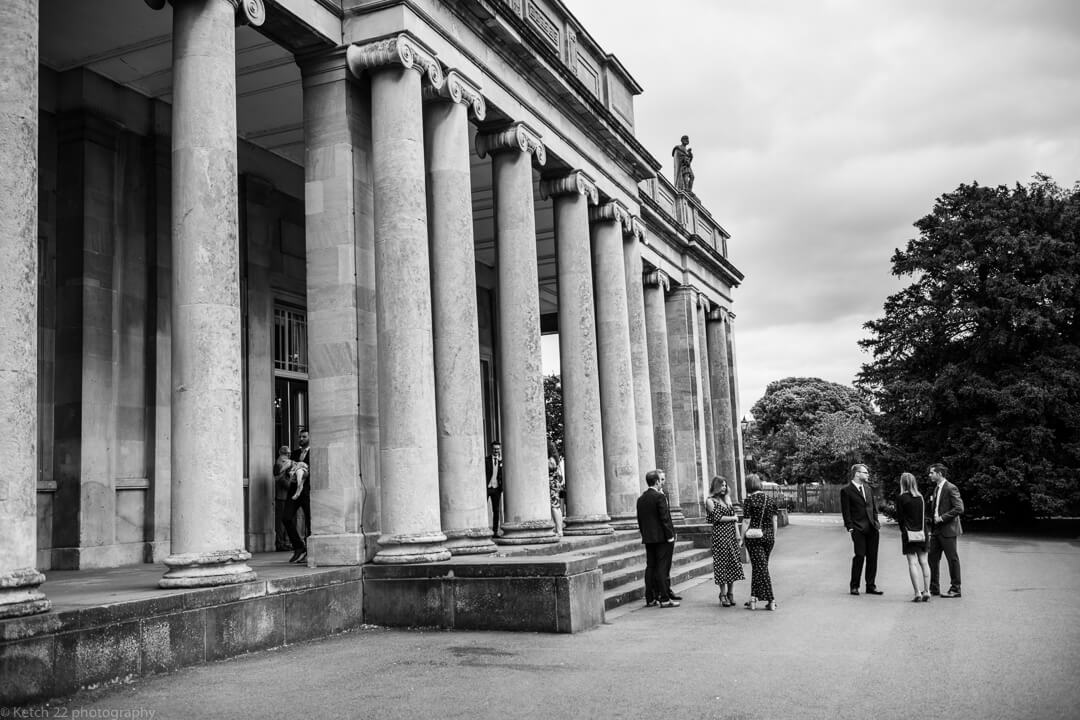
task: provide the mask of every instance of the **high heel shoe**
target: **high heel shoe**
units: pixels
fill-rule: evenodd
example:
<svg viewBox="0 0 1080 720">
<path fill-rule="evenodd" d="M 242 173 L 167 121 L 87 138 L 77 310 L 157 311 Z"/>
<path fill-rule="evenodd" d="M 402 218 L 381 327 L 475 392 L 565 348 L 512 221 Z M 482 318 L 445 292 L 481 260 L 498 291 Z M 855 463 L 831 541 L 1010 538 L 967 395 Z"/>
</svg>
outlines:
<svg viewBox="0 0 1080 720">
<path fill-rule="evenodd" d="M 721 607 L 729 607 L 730 605 L 727 598 L 726 594 L 720 592 L 719 597 Z"/>
<path fill-rule="evenodd" d="M 918 594 L 916 594 L 912 600 L 912 602 L 917 603 L 922 601 L 922 596 Z"/>
<path fill-rule="evenodd" d="M 925 592 L 923 593 L 922 594 L 921 601 L 925 603 L 929 601 L 930 599 L 930 594 Z"/>
<path fill-rule="evenodd" d="M 728 606 L 733 607 L 736 605 L 736 604 L 733 597 L 733 593 L 729 593 L 728 592 L 727 597 Z"/>
<path fill-rule="evenodd" d="M 744 604 L 744 607 L 751 610 L 756 610 L 757 606 L 757 597 L 751 596 L 749 600 Z"/>
<path fill-rule="evenodd" d="M 773 611 L 777 610 L 778 606 L 775 600 L 769 601 L 766 605 L 766 610 Z"/>
</svg>

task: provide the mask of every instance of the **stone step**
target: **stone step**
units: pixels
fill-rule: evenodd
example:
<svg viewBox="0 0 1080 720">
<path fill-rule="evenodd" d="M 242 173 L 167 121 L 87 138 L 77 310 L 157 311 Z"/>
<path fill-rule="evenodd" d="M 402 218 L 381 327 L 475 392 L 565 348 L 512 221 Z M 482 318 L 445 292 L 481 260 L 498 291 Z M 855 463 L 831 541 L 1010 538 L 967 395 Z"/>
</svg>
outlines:
<svg viewBox="0 0 1080 720">
<path fill-rule="evenodd" d="M 642 587 L 646 568 L 645 558 L 643 556 L 640 562 L 611 572 L 603 572 L 603 579 L 605 591 L 629 584 Z M 676 552 L 672 561 L 672 577 L 674 581 L 676 571 L 681 571 L 685 566 L 692 565 L 702 560 L 708 560 L 711 564 L 711 551 L 703 549 L 692 549 L 682 552 Z"/>
<path fill-rule="evenodd" d="M 605 610 L 608 611 L 626 604 L 643 600 L 644 596 L 644 588 L 642 580 L 643 568 L 642 573 L 635 581 L 627 582 L 608 588 L 605 581 Z M 697 559 L 676 567 L 673 561 L 671 577 L 673 587 L 689 581 L 712 575 L 712 561 L 710 553 L 707 557 Z"/>
<path fill-rule="evenodd" d="M 639 543 L 628 550 L 617 554 L 600 555 L 598 561 L 602 572 L 606 575 L 634 565 L 639 565 L 644 568 L 646 561 L 644 546 Z M 694 550 L 691 542 L 676 542 L 673 558 L 683 552 Z"/>
<path fill-rule="evenodd" d="M 498 556 L 531 556 L 552 555 L 568 553 L 584 553 L 601 556 L 626 552 L 615 548 L 629 547 L 635 544 L 640 545 L 640 534 L 635 530 L 630 531 L 618 531 L 612 534 L 588 536 L 564 536 L 554 543 L 516 546 L 508 545 L 499 546 Z"/>
</svg>

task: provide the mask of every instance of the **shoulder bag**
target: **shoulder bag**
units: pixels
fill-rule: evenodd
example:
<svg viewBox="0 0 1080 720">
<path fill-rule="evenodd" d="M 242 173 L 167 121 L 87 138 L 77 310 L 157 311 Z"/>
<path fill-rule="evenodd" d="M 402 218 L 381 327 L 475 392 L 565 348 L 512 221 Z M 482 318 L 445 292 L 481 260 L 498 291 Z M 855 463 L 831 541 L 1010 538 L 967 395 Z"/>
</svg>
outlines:
<svg viewBox="0 0 1080 720">
<path fill-rule="evenodd" d="M 921 505 L 922 529 L 919 531 L 908 530 L 907 537 L 908 542 L 922 542 L 926 541 L 925 526 L 925 500 L 921 495 L 920 497 Z"/>
<path fill-rule="evenodd" d="M 745 539 L 761 539 L 764 535 L 762 527 L 760 525 L 763 525 L 765 510 L 767 502 L 767 499 L 763 497 L 762 500 L 761 516 L 759 522 L 759 528 L 749 527 L 744 534 Z"/>
</svg>

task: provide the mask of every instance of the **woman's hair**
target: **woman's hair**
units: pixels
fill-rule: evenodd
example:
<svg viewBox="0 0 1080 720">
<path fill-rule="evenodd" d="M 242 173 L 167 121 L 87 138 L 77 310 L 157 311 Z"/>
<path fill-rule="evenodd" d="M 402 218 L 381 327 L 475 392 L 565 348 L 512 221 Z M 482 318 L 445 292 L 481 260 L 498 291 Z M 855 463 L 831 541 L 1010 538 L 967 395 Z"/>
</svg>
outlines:
<svg viewBox="0 0 1080 720">
<path fill-rule="evenodd" d="M 287 456 L 291 454 L 291 449 L 287 445 L 283 445 L 278 448 L 277 452 L 278 456 L 286 455 Z"/>
<path fill-rule="evenodd" d="M 763 488 L 762 482 L 759 476 L 755 473 L 751 473 L 746 476 L 746 489 L 748 493 L 761 491 Z"/>
<path fill-rule="evenodd" d="M 712 477 L 710 483 L 709 492 L 710 496 L 718 496 L 727 491 L 727 484 L 724 478 L 718 475 Z"/>
<path fill-rule="evenodd" d="M 900 488 L 902 493 L 907 492 L 915 496 L 921 497 L 921 493 L 913 473 L 905 472 L 900 475 Z"/>
</svg>

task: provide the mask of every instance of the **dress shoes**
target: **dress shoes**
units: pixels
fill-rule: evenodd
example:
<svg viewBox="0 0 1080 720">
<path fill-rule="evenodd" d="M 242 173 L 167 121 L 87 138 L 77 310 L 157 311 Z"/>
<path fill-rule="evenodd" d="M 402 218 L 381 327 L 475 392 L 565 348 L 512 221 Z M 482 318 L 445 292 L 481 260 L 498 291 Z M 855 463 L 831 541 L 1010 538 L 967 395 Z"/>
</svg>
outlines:
<svg viewBox="0 0 1080 720">
<path fill-rule="evenodd" d="M 656 600 L 647 600 L 645 604 L 645 607 L 657 607 L 660 603 Z"/>
<path fill-rule="evenodd" d="M 930 591 L 930 595 L 936 596 L 940 596 L 941 594 L 939 590 L 937 589 L 931 589 Z"/>
<path fill-rule="evenodd" d="M 296 564 L 300 564 L 305 562 L 307 557 L 307 552 L 306 551 L 302 551 L 295 556 L 295 560 L 291 560 L 290 562 L 295 562 Z"/>
<path fill-rule="evenodd" d="M 941 595 L 942 598 L 961 598 L 962 596 L 960 590 L 957 588 L 951 588 L 949 591 Z"/>
<path fill-rule="evenodd" d="M 669 600 L 680 601 L 683 599 L 682 596 L 676 594 L 672 592 L 669 596 Z"/>
<path fill-rule="evenodd" d="M 290 563 L 296 562 L 299 557 L 303 554 L 303 551 L 295 551 L 288 561 Z"/>
<path fill-rule="evenodd" d="M 680 607 L 680 602 L 676 600 L 663 600 L 659 602 L 659 607 L 664 608 Z"/>
<path fill-rule="evenodd" d="M 850 594 L 856 596 L 860 595 L 858 588 L 851 588 L 850 590 Z"/>
<path fill-rule="evenodd" d="M 866 594 L 877 595 L 883 595 L 883 591 L 880 590 L 875 587 L 869 587 L 865 589 Z"/>
</svg>

